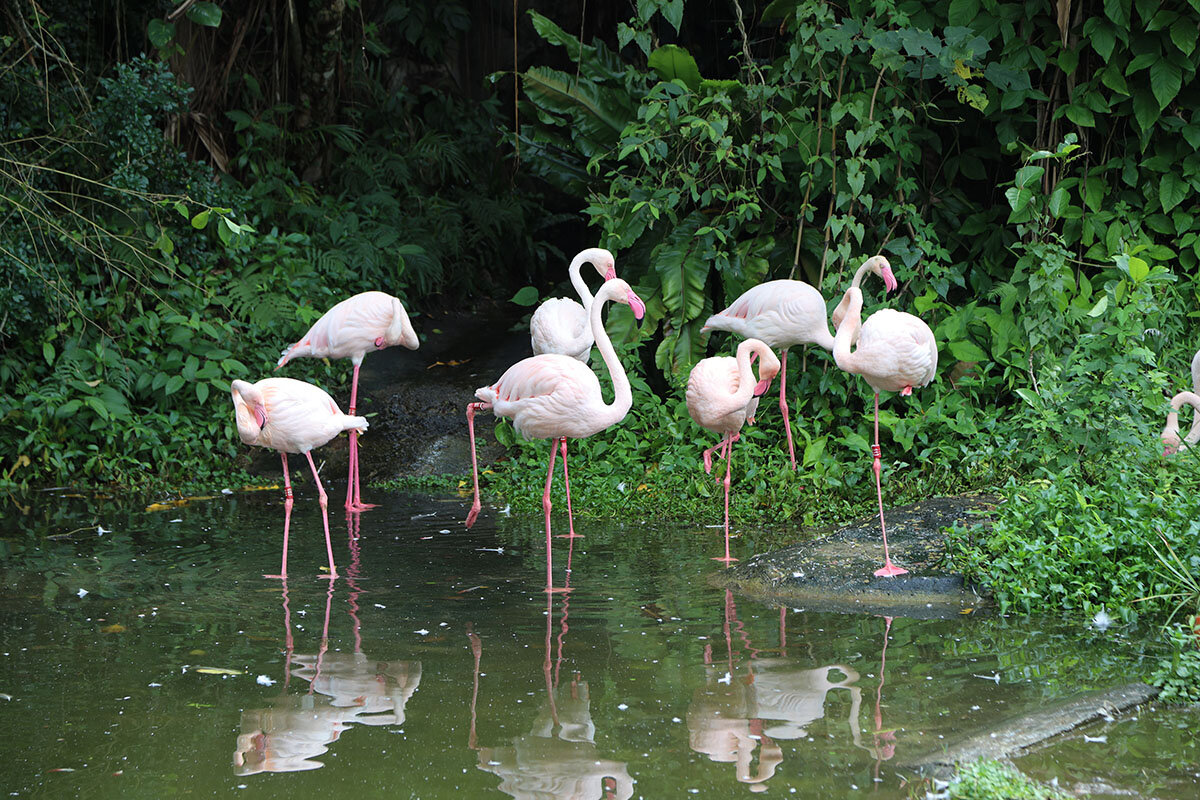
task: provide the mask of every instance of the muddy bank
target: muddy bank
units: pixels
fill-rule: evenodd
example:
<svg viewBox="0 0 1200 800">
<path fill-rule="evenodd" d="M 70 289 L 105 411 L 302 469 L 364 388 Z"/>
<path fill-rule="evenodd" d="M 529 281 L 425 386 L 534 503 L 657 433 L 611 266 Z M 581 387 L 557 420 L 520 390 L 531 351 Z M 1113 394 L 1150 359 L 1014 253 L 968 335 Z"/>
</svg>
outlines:
<svg viewBox="0 0 1200 800">
<path fill-rule="evenodd" d="M 736 592 L 772 604 L 785 604 L 815 610 L 887 614 L 920 617 L 950 616 L 986 603 L 986 593 L 956 575 L 944 572 L 945 537 L 941 530 L 959 521 L 984 522 L 998 498 L 984 493 L 932 499 L 887 511 L 888 538 L 893 562 L 909 570 L 909 574 L 887 578 L 874 577 L 873 572 L 882 565 L 884 557 L 878 515 L 867 516 L 819 539 L 757 555 L 714 577 L 715 582 Z"/>
</svg>

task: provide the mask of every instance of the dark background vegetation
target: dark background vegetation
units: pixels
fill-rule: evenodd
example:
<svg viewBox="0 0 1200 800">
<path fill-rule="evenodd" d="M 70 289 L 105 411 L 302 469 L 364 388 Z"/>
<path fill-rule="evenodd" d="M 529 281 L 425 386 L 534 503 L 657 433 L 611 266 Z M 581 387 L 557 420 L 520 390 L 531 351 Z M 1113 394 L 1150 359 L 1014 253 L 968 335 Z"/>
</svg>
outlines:
<svg viewBox="0 0 1200 800">
<path fill-rule="evenodd" d="M 1111 595 L 1129 601 L 1168 590 L 1150 543 L 1172 543 L 1193 576 L 1200 567 L 1194 458 L 1162 463 L 1154 434 L 1195 350 L 1200 244 L 1200 9 L 1191 2 L 1005 1 L 533 2 L 370 0 L 232 0 L 225 2 L 3 0 L 0 18 L 0 479 L 7 488 L 101 483 L 177 490 L 230 475 L 239 454 L 227 398 L 229 380 L 264 376 L 283 346 L 341 297 L 378 287 L 400 296 L 417 315 L 444 308 L 501 306 L 526 284 L 547 296 L 561 288 L 566 260 L 583 246 L 607 246 L 650 310 L 640 335 L 618 309 L 610 325 L 635 373 L 635 411 L 620 429 L 582 444 L 584 508 L 676 511 L 715 490 L 696 475 L 696 446 L 707 440 L 682 411 L 682 385 L 697 358 L 729 350 L 727 338 L 700 333 L 706 316 L 761 279 L 791 276 L 810 281 L 833 303 L 863 257 L 885 252 L 902 283 L 888 305 L 918 313 L 935 329 L 941 350 L 938 380 L 909 399 L 885 399 L 883 421 L 890 502 L 940 492 L 999 486 L 1009 499 L 991 532 L 961 531 L 961 563 L 997 586 L 1002 604 L 1031 608 L 1048 598 L 1089 611 Z M 801 471 L 785 470 L 776 413 L 740 442 L 736 514 L 817 524 L 868 508 L 868 389 L 815 351 L 790 359 Z M 544 453 L 498 427 L 511 450 L 492 487 L 527 503 Z M 349 371 L 309 359 L 289 373 L 339 390 Z M 1079 581 L 1027 580 L 1068 569 Z M 869 306 L 884 303 L 881 286 L 866 286 Z M 1120 537 L 1105 521 L 1126 513 Z"/>
</svg>

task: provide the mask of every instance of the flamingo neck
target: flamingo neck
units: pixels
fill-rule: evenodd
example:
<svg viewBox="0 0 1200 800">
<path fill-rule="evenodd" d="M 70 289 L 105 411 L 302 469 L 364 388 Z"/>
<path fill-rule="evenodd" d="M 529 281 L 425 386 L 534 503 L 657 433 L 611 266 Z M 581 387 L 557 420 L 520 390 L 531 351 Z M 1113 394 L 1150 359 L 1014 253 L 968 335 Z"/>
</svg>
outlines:
<svg viewBox="0 0 1200 800">
<path fill-rule="evenodd" d="M 739 376 L 737 389 L 733 396 L 736 405 L 743 406 L 748 405 L 753 397 L 756 386 L 755 376 L 753 372 L 752 359 L 756 349 L 756 343 L 748 340 L 739 343 L 736 354 L 737 366 Z"/>
<path fill-rule="evenodd" d="M 859 267 L 855 273 L 851 282 L 851 287 L 857 288 L 861 287 L 861 280 L 865 277 L 869 270 L 870 259 L 868 259 Z"/>
<path fill-rule="evenodd" d="M 1190 447 L 1200 441 L 1200 395 L 1193 392 L 1184 391 L 1179 393 L 1172 398 L 1171 403 L 1172 410 L 1168 416 L 1167 426 L 1178 434 L 1178 413 L 1184 405 L 1190 405 L 1197 412 L 1193 419 L 1193 424 L 1187 436 L 1183 438 L 1182 442 Z"/>
<path fill-rule="evenodd" d="M 834 338 L 833 353 L 835 361 L 840 368 L 848 372 L 857 372 L 854 368 L 858 364 L 857 354 L 851 352 L 851 346 L 857 340 L 861 325 L 861 312 L 863 301 L 861 290 L 857 286 L 852 286 L 847 291 L 843 299 L 844 312 Z"/>
<path fill-rule="evenodd" d="M 609 419 L 605 427 L 614 424 L 624 418 L 632 406 L 632 397 L 631 386 L 623 366 L 620 362 L 603 323 L 602 314 L 604 305 L 622 290 L 615 282 L 610 281 L 599 291 L 589 311 L 590 323 L 596 345 L 609 372 L 614 390 L 614 402 L 604 406 Z"/>
<path fill-rule="evenodd" d="M 584 251 L 577 255 L 571 262 L 568 269 L 570 282 L 576 291 L 585 310 L 590 313 L 594 298 L 581 274 L 581 268 L 588 260 L 588 252 Z"/>
</svg>

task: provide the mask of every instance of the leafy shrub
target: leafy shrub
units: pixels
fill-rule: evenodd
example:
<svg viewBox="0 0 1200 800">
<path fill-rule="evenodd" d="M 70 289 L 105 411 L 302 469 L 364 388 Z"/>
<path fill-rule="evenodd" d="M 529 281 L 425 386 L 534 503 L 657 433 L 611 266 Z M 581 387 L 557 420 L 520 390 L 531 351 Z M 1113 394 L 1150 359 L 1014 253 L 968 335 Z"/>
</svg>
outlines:
<svg viewBox="0 0 1200 800">
<path fill-rule="evenodd" d="M 1186 626 L 1176 625 L 1167 629 L 1168 642 L 1171 652 L 1169 656 L 1161 660 L 1149 679 L 1151 684 L 1161 688 L 1159 699 L 1164 702 L 1187 703 L 1200 703 L 1200 652 L 1199 639 L 1200 623 L 1196 617 L 1190 617 Z"/>
</svg>

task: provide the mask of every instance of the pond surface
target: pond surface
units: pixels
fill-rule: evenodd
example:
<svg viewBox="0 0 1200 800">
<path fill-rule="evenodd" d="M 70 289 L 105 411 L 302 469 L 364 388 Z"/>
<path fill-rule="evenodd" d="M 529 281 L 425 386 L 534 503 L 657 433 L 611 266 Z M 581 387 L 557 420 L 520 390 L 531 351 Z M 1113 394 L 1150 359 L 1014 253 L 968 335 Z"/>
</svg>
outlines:
<svg viewBox="0 0 1200 800">
<path fill-rule="evenodd" d="M 573 591 L 546 595 L 541 521 L 486 512 L 472 531 L 463 530 L 464 502 L 371 491 L 381 507 L 350 519 L 331 513 L 339 579 L 317 577 L 326 557 L 316 499 L 303 484 L 293 513 L 288 584 L 260 577 L 278 568 L 283 512 L 279 491 L 240 492 L 154 510 L 130 509 L 116 500 L 49 493 L 5 507 L 0 553 L 0 693 L 0 723 L 5 726 L 0 788 L 14 797 L 316 797 L 352 791 L 356 798 L 725 798 L 763 791 L 776 796 L 905 798 L 921 780 L 906 763 L 964 734 L 1087 690 L 1121 684 L 1139 675 L 1137 633 L 974 615 L 935 620 L 844 615 L 766 606 L 709 586 L 721 531 L 579 522 L 580 540 L 555 540 L 557 580 Z M 1029 772 L 1070 786 L 1102 782 L 1164 798 L 1194 798 L 1198 794 L 1196 715 L 1160 708 L 1092 726 L 1018 762 Z"/>
</svg>

